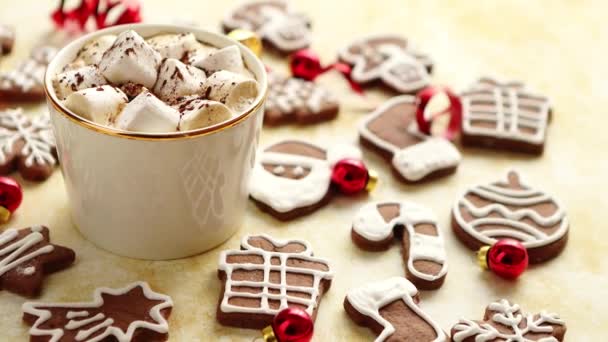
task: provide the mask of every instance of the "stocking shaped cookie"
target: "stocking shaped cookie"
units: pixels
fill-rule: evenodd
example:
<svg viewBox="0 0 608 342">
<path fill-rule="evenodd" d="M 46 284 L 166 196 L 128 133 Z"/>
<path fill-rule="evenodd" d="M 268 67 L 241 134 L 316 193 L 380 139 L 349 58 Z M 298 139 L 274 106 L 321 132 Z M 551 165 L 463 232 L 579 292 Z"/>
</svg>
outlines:
<svg viewBox="0 0 608 342">
<path fill-rule="evenodd" d="M 353 66 L 351 77 L 356 82 L 365 84 L 376 81 L 380 81 L 391 88 L 400 93 L 413 93 L 430 84 L 430 74 L 433 64 L 430 58 L 414 49 L 409 41 L 397 35 L 374 35 L 361 38 L 352 42 L 339 51 L 339 59 Z"/>
<path fill-rule="evenodd" d="M 230 11 L 223 21 L 223 27 L 226 32 L 236 29 L 244 29 L 256 32 L 260 37 L 272 47 L 282 53 L 287 54 L 309 46 L 311 39 L 310 24 L 310 20 L 302 14 L 292 10 L 288 1 L 282 0 L 253 0 L 242 4 Z"/>
<path fill-rule="evenodd" d="M 335 191 L 331 188 L 332 169 L 336 162 L 346 158 L 362 158 L 359 149 L 346 145 L 337 145 L 326 150 L 310 143 L 294 140 L 287 140 L 270 146 L 258 154 L 251 178 L 250 187 L 250 196 L 260 209 L 281 220 L 288 220 L 308 214 L 328 203 Z"/>
<path fill-rule="evenodd" d="M 402 242 L 406 276 L 411 281 L 420 289 L 436 289 L 443 284 L 447 271 L 447 261 L 442 233 L 438 226 L 435 215 L 427 208 L 408 202 L 380 202 L 367 204 L 360 209 L 354 220 L 352 228 L 352 241 L 362 249 L 374 251 L 387 250 L 392 244 L 396 235 Z"/>
<path fill-rule="evenodd" d="M 349 291 L 344 301 L 344 308 L 351 319 L 359 325 L 368 327 L 378 335 L 374 342 L 446 342 L 450 340 L 435 321 L 418 307 L 419 298 L 417 288 L 405 278 L 395 277 L 365 285 Z"/>
<path fill-rule="evenodd" d="M 452 211 L 452 227 L 458 238 L 470 248 L 475 250 L 484 245 L 491 245 L 501 238 L 510 238 L 518 240 L 527 248 L 530 262 L 537 263 L 550 259 L 558 255 L 566 245 L 569 226 L 569 222 L 564 210 L 555 198 L 544 192 L 533 188 L 525 183 L 517 171 L 509 171 L 504 179 L 490 184 L 480 185 L 469 188 L 456 202 Z"/>
<path fill-rule="evenodd" d="M 75 254 L 73 250 L 63 247 L 51 244 L 48 228 L 43 226 L 32 226 L 34 227 L 17 230 L 13 229 L 8 229 L 0 233 L 0 290 L 4 289 L 14 293 L 29 297 L 36 296 L 40 294 L 44 277 L 49 274 L 66 268 L 74 262 Z"/>
<path fill-rule="evenodd" d="M 316 83 L 293 77 L 286 77 L 281 75 L 276 72 L 269 72 L 269 90 L 266 102 L 264 118 L 264 124 L 271 126 L 294 122 L 300 124 L 312 124 L 330 120 L 336 118 L 339 108 L 339 104 L 337 98 L 326 89 Z"/>
<path fill-rule="evenodd" d="M 222 283 L 222 291 L 217 312 L 217 319 L 221 324 L 243 328 L 260 329 L 270 324 L 277 313 L 288 307 L 298 307 L 306 311 L 314 321 L 322 295 L 330 288 L 333 275 L 327 260 L 313 257 L 311 248 L 307 242 L 299 240 L 275 240 L 265 234 L 259 236 L 245 236 L 241 243 L 241 250 L 229 250 L 221 253 L 218 273 Z"/>
<path fill-rule="evenodd" d="M 489 305 L 486 309 L 485 315 L 482 321 L 474 321 L 466 319 L 462 319 L 451 329 L 452 341 L 457 342 L 483 342 L 506 341 L 529 342 L 541 341 L 544 342 L 556 342 L 563 341 L 566 330 L 565 323 L 556 314 L 543 311 L 536 315 L 528 314 L 524 315 L 518 304 L 513 304 L 506 300 L 502 299 Z"/>
<path fill-rule="evenodd" d="M 23 61 L 12 71 L 5 73 L 0 73 L 0 100 L 12 102 L 14 101 L 19 102 L 40 101 L 44 99 L 44 77 L 47 66 L 55 55 L 58 49 L 51 47 L 40 47 L 33 50 L 29 58 Z"/>
<path fill-rule="evenodd" d="M 551 108 L 549 99 L 530 91 L 522 82 L 510 82 L 502 83 L 490 78 L 482 78 L 461 95 L 463 110 L 462 141 L 464 145 L 470 146 L 496 148 L 535 154 L 542 154 L 544 147 Z"/>
<path fill-rule="evenodd" d="M 416 110 L 417 106 L 415 97 L 405 95 L 392 98 L 364 119 L 359 128 L 360 142 L 390 161 L 395 174 L 402 180 L 408 183 L 420 182 L 451 174 L 455 172 L 461 159 L 459 151 L 448 141 L 442 138 L 425 136 L 418 131 L 416 121 Z"/>
<path fill-rule="evenodd" d="M 11 109 L 4 111 L 0 111 L 0 174 L 8 174 L 17 169 L 24 179 L 36 181 L 41 181 L 47 179 L 52 173 L 57 163 L 56 152 L 56 144 L 48 113 L 35 117 L 31 119 L 23 114 L 21 109 Z"/>
<path fill-rule="evenodd" d="M 31 342 L 44 341 L 60 342 L 79 341 L 109 341 L 132 342 L 166 341 L 168 337 L 169 326 L 167 320 L 171 312 L 173 305 L 171 297 L 152 291 L 146 282 L 137 282 L 120 289 L 103 288 L 96 288 L 92 302 L 74 303 L 38 303 L 28 302 L 23 305 L 23 321 L 31 326 L 29 333 Z"/>
<path fill-rule="evenodd" d="M 14 44 L 15 38 L 15 32 L 13 28 L 9 26 L 0 24 L 0 56 L 5 55 L 11 53 Z"/>
</svg>

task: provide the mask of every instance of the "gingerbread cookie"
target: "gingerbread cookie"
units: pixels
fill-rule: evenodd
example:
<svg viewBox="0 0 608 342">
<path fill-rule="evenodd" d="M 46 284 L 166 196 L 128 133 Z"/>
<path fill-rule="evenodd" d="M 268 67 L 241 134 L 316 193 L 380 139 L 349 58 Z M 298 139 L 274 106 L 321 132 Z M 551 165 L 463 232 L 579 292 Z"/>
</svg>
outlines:
<svg viewBox="0 0 608 342">
<path fill-rule="evenodd" d="M 388 249 L 393 243 L 396 236 L 401 240 L 403 248 L 403 257 L 405 265 L 406 276 L 417 288 L 426 290 L 439 288 L 443 283 L 447 274 L 447 261 L 443 237 L 435 216 L 431 210 L 413 203 L 402 201 L 388 201 L 367 204 L 359 210 L 353 222 L 351 236 L 354 243 L 361 248 L 370 251 L 380 251 Z"/>
<path fill-rule="evenodd" d="M 533 188 L 525 183 L 517 171 L 509 171 L 505 179 L 486 185 L 478 185 L 468 189 L 456 202 L 452 211 L 452 227 L 458 238 L 471 249 L 476 250 L 485 245 L 491 245 L 501 238 L 510 238 L 518 240 L 527 248 L 530 263 L 539 263 L 557 256 L 564 248 L 568 239 L 569 222 L 563 207 L 555 198 L 544 192 Z"/>
<path fill-rule="evenodd" d="M 15 32 L 13 28 L 9 26 L 0 24 L 0 56 L 2 55 L 11 54 L 15 40 Z"/>
<path fill-rule="evenodd" d="M 359 325 L 369 327 L 377 336 L 374 342 L 392 341 L 397 342 L 445 342 L 449 341 L 448 337 L 431 317 L 418 307 L 419 300 L 417 288 L 405 278 L 396 277 L 369 284 L 349 291 L 344 301 L 344 308 L 351 319 Z"/>
<path fill-rule="evenodd" d="M 358 131 L 361 143 L 390 161 L 394 172 L 399 179 L 407 183 L 413 183 L 426 181 L 454 173 L 461 159 L 461 155 L 451 142 L 439 137 L 430 137 L 418 132 L 416 121 L 416 111 L 417 107 L 416 98 L 412 96 L 402 95 L 391 99 L 382 105 L 362 121 Z"/>
<path fill-rule="evenodd" d="M 352 42 L 338 52 L 339 59 L 353 66 L 351 78 L 358 83 L 365 84 L 380 81 L 387 86 L 400 93 L 414 93 L 430 84 L 430 74 L 432 70 L 433 63 L 429 56 L 414 49 L 410 41 L 399 35 L 375 35 L 363 37 Z"/>
<path fill-rule="evenodd" d="M 265 234 L 257 236 L 245 236 L 241 243 L 241 250 L 230 250 L 221 252 L 218 274 L 222 282 L 222 291 L 217 312 L 217 319 L 221 324 L 243 328 L 260 329 L 270 324 L 277 313 L 288 307 L 298 307 L 306 311 L 314 321 L 322 296 L 329 290 L 333 274 L 327 261 L 312 256 L 312 249 L 307 242 L 299 240 L 275 240 Z"/>
<path fill-rule="evenodd" d="M 283 0 L 252 0 L 244 3 L 231 10 L 222 22 L 223 28 L 225 32 L 229 32 L 235 29 L 244 29 L 256 32 L 261 38 L 265 42 L 280 53 L 287 54 L 291 53 L 309 46 L 311 41 L 310 20 L 307 16 L 293 10 L 288 2 Z"/>
<path fill-rule="evenodd" d="M 312 124 L 335 119 L 337 117 L 339 109 L 339 103 L 337 99 L 331 92 L 319 85 L 312 82 L 297 78 L 282 76 L 275 72 L 270 72 L 268 81 L 269 89 L 265 107 L 264 124 L 272 126 L 293 122 L 300 124 Z"/>
<path fill-rule="evenodd" d="M 0 100 L 10 102 L 30 102 L 41 101 L 45 99 L 44 84 L 44 77 L 47 66 L 55 55 L 57 51 L 57 48 L 46 46 L 34 49 L 29 58 L 21 62 L 16 69 L 7 73 L 0 73 Z"/>
<path fill-rule="evenodd" d="M 461 95 L 463 113 L 462 134 L 462 143 L 467 146 L 496 148 L 539 155 L 543 152 L 551 110 L 550 102 L 548 98 L 530 91 L 523 83 L 514 81 L 503 83 L 490 78 L 482 78 Z"/>
<path fill-rule="evenodd" d="M 169 296 L 152 291 L 146 282 L 136 282 L 123 288 L 118 289 L 106 288 L 99 288 L 95 290 L 92 302 L 76 303 L 38 303 L 28 302 L 23 305 L 23 321 L 32 327 L 29 332 L 31 342 L 44 341 L 62 342 L 75 341 L 108 341 L 133 342 L 166 341 L 168 337 L 169 326 L 167 321 L 173 306 L 173 302 Z"/>
<path fill-rule="evenodd" d="M 518 304 L 513 304 L 506 300 L 502 299 L 489 305 L 486 309 L 484 317 L 482 321 L 474 321 L 466 319 L 462 319 L 451 329 L 452 341 L 457 342 L 483 342 L 506 341 L 529 342 L 541 341 L 544 342 L 556 342 L 563 341 L 566 330 L 565 322 L 561 320 L 557 314 L 544 311 L 534 315 L 530 314 L 524 315 Z"/>
<path fill-rule="evenodd" d="M 75 254 L 73 250 L 63 247 L 51 244 L 48 228 L 43 226 L 35 226 L 18 230 L 14 229 L 8 229 L 0 233 L 0 288 L 21 295 L 30 297 L 40 295 L 43 281 L 46 275 L 66 268 L 74 262 Z"/>
<path fill-rule="evenodd" d="M 361 154 L 359 150 L 351 146 L 345 145 L 336 145 L 327 150 L 307 142 L 295 140 L 288 140 L 271 145 L 263 150 L 256 159 L 250 182 L 250 197 L 262 211 L 266 212 L 280 220 L 290 220 L 310 213 L 327 204 L 335 192 L 331 186 L 332 170 L 334 165 L 342 159 L 349 158 L 361 159 Z"/>
<path fill-rule="evenodd" d="M 35 181 L 41 181 L 47 179 L 52 173 L 57 163 L 56 152 L 56 144 L 48 113 L 37 116 L 31 119 L 23 114 L 21 109 L 9 109 L 4 111 L 0 111 L 0 174 L 8 174 L 17 169 L 24 179 Z"/>
</svg>

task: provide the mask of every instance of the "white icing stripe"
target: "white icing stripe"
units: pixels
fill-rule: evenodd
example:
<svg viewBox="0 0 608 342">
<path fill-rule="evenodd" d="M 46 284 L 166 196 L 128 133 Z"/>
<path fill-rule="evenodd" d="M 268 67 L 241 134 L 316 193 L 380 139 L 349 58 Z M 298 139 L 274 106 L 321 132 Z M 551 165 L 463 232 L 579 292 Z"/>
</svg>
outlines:
<svg viewBox="0 0 608 342">
<path fill-rule="evenodd" d="M 274 315 L 291 304 L 295 303 L 305 306 L 308 313 L 312 315 L 318 301 L 320 284 L 323 279 L 333 279 L 333 272 L 317 270 L 307 268 L 287 266 L 288 260 L 304 260 L 310 262 L 325 264 L 328 270 L 332 270 L 327 261 L 323 259 L 312 257 L 312 250 L 307 242 L 299 240 L 287 240 L 283 241 L 275 240 L 267 235 L 258 235 L 269 241 L 275 246 L 279 247 L 294 243 L 304 245 L 305 249 L 299 253 L 283 253 L 266 251 L 250 245 L 249 240 L 251 236 L 244 236 L 241 245 L 244 250 L 236 251 L 237 250 L 223 251 L 220 255 L 218 268 L 226 273 L 226 279 L 224 295 L 220 307 L 222 312 L 256 313 Z M 263 271 L 264 275 L 263 281 L 236 281 L 232 279 L 233 272 L 238 270 Z M 288 285 L 286 276 L 291 273 L 307 274 L 313 278 L 312 287 Z M 227 257 L 236 255 L 257 255 L 263 258 L 263 264 L 236 264 L 227 262 Z M 259 298 L 262 306 L 249 308 L 241 306 L 236 306 L 229 303 L 230 299 L 235 297 Z M 237 286 L 243 286 L 261 288 L 262 292 L 258 293 L 237 292 L 232 289 Z M 271 271 L 280 273 L 280 283 L 271 283 L 269 279 Z M 303 298 L 287 294 L 292 291 L 307 294 L 310 298 Z M 272 309 L 269 304 L 269 300 L 279 301 L 281 306 L 277 309 Z M 273 265 L 270 259 L 280 259 L 279 265 Z M 279 290 L 279 293 L 270 293 L 269 289 Z"/>
<path fill-rule="evenodd" d="M 87 325 L 96 321 L 103 320 L 106 316 L 102 313 L 98 313 L 98 314 L 92 317 L 80 320 L 70 320 L 65 326 L 66 329 L 71 330 L 77 329 Z"/>
<path fill-rule="evenodd" d="M 85 310 L 86 311 L 68 311 L 65 318 L 70 319 L 82 317 L 85 317 L 89 315 L 89 312 Z"/>
<path fill-rule="evenodd" d="M 82 341 L 86 339 L 92 335 L 98 332 L 102 329 L 109 327 L 114 323 L 114 319 L 109 318 L 104 321 L 86 330 L 82 330 L 77 333 L 76 338 L 77 341 Z M 88 342 L 94 342 L 101 341 L 101 339 L 106 337 L 101 337 L 101 335 L 95 337 L 88 340 Z"/>
<path fill-rule="evenodd" d="M 132 340 L 136 329 L 147 329 L 162 334 L 168 333 L 169 328 L 167 321 L 161 313 L 162 310 L 173 307 L 173 303 L 170 297 L 162 294 L 157 293 L 151 290 L 148 284 L 144 282 L 135 282 L 123 288 L 118 289 L 104 288 L 99 288 L 95 290 L 93 297 L 93 301 L 81 303 L 43 303 L 27 302 L 23 304 L 22 309 L 24 313 L 39 317 L 28 332 L 32 336 L 50 336 L 50 342 L 55 342 L 60 341 L 65 332 L 62 328 L 50 329 L 39 328 L 41 325 L 48 321 L 51 317 L 51 313 L 50 308 L 90 309 L 97 309 L 102 307 L 103 303 L 103 299 L 102 294 L 107 294 L 115 296 L 123 295 L 137 287 L 141 287 L 146 298 L 152 301 L 159 301 L 161 302 L 150 309 L 149 316 L 155 322 L 140 320 L 136 320 L 130 323 L 126 332 L 117 327 L 112 326 L 113 320 L 109 318 L 98 325 L 86 331 L 91 333 L 79 332 L 78 335 L 82 338 L 76 340 L 82 340 L 101 329 L 106 329 L 101 333 L 96 336 L 88 342 L 100 341 L 110 336 L 115 338 L 119 342 L 128 342 Z M 66 316 L 77 317 L 82 317 L 83 313 L 89 311 L 69 311 Z"/>
<path fill-rule="evenodd" d="M 0 276 L 20 265 L 21 265 L 39 256 L 52 252 L 54 249 L 53 245 L 40 246 L 31 251 L 27 252 L 28 250 L 45 239 L 41 233 L 34 231 L 19 240 L 15 241 L 18 236 L 18 231 L 14 229 L 8 229 L 0 234 L 0 263 Z"/>
<path fill-rule="evenodd" d="M 395 277 L 369 284 L 363 286 L 349 291 L 347 295 L 348 302 L 360 313 L 373 319 L 384 328 L 380 335 L 375 340 L 375 342 L 382 342 L 389 338 L 395 331 L 395 327 L 379 314 L 380 309 L 389 304 L 398 300 L 401 300 L 424 321 L 433 329 L 437 337 L 432 342 L 442 342 L 447 341 L 447 337 L 437 323 L 435 322 L 414 303 L 413 298 L 417 293 L 417 289 L 406 278 Z"/>
<path fill-rule="evenodd" d="M 435 171 L 445 169 L 456 167 L 460 163 L 461 157 L 459 152 L 452 143 L 442 138 L 435 137 L 405 148 L 396 152 L 393 156 L 392 163 L 396 170 L 406 179 L 412 181 L 417 181 Z"/>
</svg>

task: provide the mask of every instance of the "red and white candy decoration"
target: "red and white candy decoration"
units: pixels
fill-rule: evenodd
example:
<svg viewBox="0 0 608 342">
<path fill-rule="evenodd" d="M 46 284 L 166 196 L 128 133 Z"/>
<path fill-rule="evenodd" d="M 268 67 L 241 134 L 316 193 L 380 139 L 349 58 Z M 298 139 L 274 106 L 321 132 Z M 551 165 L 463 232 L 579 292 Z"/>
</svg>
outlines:
<svg viewBox="0 0 608 342">
<path fill-rule="evenodd" d="M 444 138 L 451 140 L 455 139 L 461 129 L 462 115 L 462 104 L 460 98 L 446 86 L 428 86 L 419 91 L 416 96 L 418 102 L 418 106 L 416 114 L 416 121 L 420 132 L 427 135 L 431 135 L 431 130 L 433 122 L 439 117 L 447 114 L 450 116 L 448 124 L 444 133 L 442 134 Z M 442 94 L 448 97 L 449 103 L 448 107 L 436 113 L 428 114 L 426 109 L 432 99 Z"/>
<path fill-rule="evenodd" d="M 51 17 L 57 28 L 74 33 L 84 32 L 87 31 L 87 24 L 91 18 L 93 18 L 95 29 L 100 29 L 116 25 L 142 22 L 141 11 L 141 3 L 136 0 L 82 0 L 79 5 L 69 10 L 65 8 L 65 0 L 60 0 L 58 8 L 52 12 Z"/>
<path fill-rule="evenodd" d="M 314 81 L 319 76 L 331 70 L 335 70 L 341 73 L 346 79 L 350 85 L 352 90 L 359 94 L 363 94 L 363 91 L 360 85 L 351 78 L 352 69 L 350 65 L 344 63 L 338 62 L 323 66 L 317 53 L 310 49 L 303 49 L 296 52 L 290 56 L 289 60 L 291 72 L 294 77 L 301 78 L 310 81 Z"/>
</svg>

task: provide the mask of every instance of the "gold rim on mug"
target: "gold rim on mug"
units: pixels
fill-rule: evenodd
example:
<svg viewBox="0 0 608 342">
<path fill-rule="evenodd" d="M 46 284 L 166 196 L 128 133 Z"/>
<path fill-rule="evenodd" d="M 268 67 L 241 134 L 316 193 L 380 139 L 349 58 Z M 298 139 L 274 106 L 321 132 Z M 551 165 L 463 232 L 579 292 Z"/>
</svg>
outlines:
<svg viewBox="0 0 608 342">
<path fill-rule="evenodd" d="M 123 131 L 114 129 L 88 120 L 68 110 L 58 103 L 53 95 L 49 90 L 46 72 L 45 74 L 44 90 L 47 98 L 55 110 L 60 113 L 71 121 L 81 126 L 99 133 L 117 137 L 135 140 L 177 140 L 193 138 L 218 132 L 236 125 L 248 118 L 252 114 L 260 110 L 266 99 L 268 89 L 267 82 L 263 83 L 262 96 L 258 97 L 256 103 L 246 111 L 241 113 L 237 116 L 218 125 L 183 132 L 153 133 Z M 154 26 L 165 27 L 169 30 L 171 26 L 163 25 L 137 24 L 127 24 L 123 25 L 114 26 L 108 29 L 100 30 L 95 32 L 97 35 L 106 31 L 114 31 L 123 26 L 133 29 L 145 26 Z M 249 50 L 244 45 L 224 35 L 221 36 L 233 41 L 242 50 Z M 261 63 L 263 68 L 263 64 L 251 51 L 247 51 L 257 60 Z M 86 36 L 78 40 L 83 40 Z"/>
</svg>

